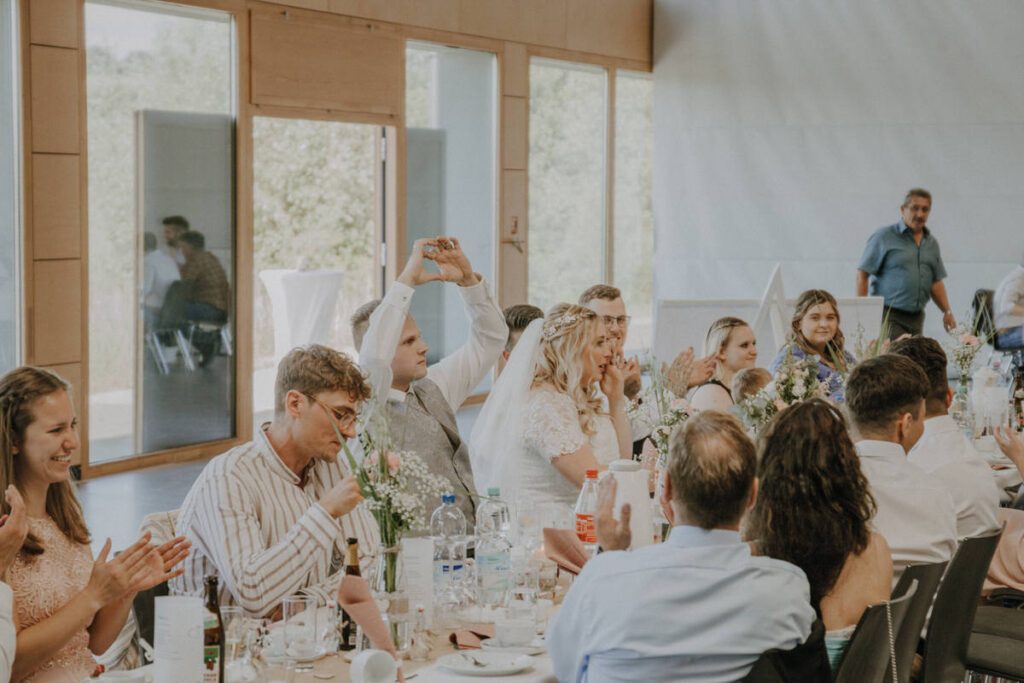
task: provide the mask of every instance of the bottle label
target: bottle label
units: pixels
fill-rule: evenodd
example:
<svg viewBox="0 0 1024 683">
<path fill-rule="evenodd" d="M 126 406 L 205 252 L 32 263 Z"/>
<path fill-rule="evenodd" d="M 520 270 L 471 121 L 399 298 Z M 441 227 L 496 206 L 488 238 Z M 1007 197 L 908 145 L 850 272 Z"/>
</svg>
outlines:
<svg viewBox="0 0 1024 683">
<path fill-rule="evenodd" d="M 593 544 L 597 542 L 595 522 L 594 521 L 594 514 L 576 513 L 575 517 L 576 533 L 581 542 L 587 544 Z"/>
<path fill-rule="evenodd" d="M 204 647 L 203 662 L 204 662 L 203 675 L 203 683 L 220 683 L 219 675 L 220 646 L 213 645 Z"/>
</svg>

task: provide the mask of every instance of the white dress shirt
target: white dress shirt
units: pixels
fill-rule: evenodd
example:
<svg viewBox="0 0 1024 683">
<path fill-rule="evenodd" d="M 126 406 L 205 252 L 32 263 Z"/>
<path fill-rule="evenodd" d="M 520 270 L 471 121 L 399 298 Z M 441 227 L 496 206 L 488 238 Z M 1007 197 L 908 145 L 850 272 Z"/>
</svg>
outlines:
<svg viewBox="0 0 1024 683">
<path fill-rule="evenodd" d="M 665 543 L 628 552 L 620 551 L 599 554 L 585 565 L 547 629 L 547 643 L 560 683 L 638 681 L 649 683 L 691 681 L 709 683 L 742 680 L 762 652 L 775 648 L 790 649 L 805 641 L 816 615 L 809 603 L 809 586 L 803 571 L 788 562 L 753 555 L 736 531 L 676 526 Z"/>
<path fill-rule="evenodd" d="M 951 497 L 942 482 L 908 461 L 901 444 L 886 441 L 864 440 L 855 444 L 862 470 L 877 505 L 877 511 L 872 523 L 875 530 L 884 536 L 890 547 L 894 568 L 893 587 L 908 565 L 942 562 L 951 559 L 957 547 L 956 511 Z"/>
<path fill-rule="evenodd" d="M 379 528 L 364 503 L 336 520 L 316 501 L 344 477 L 348 468 L 339 461 L 312 460 L 307 470 L 304 484 L 278 457 L 262 428 L 255 439 L 214 458 L 203 470 L 185 498 L 177 522 L 176 531 L 193 542 L 191 552 L 182 565 L 185 573 L 169 582 L 173 594 L 203 596 L 205 577 L 212 574 L 219 576 L 221 605 L 240 605 L 253 616 L 263 616 L 277 607 L 285 597 L 300 593 L 314 598 L 322 605 L 334 597 L 340 581 L 347 537 L 358 538 L 361 556 L 374 556 L 380 541 Z"/>
<path fill-rule="evenodd" d="M 1018 265 L 1003 279 L 994 295 L 993 302 L 994 325 L 996 329 L 1003 329 L 1024 326 L 1024 315 L 1014 314 L 1012 309 L 1017 305 L 1024 304 L 1024 266 Z"/>
<path fill-rule="evenodd" d="M 990 532 L 1000 526 L 997 519 L 1000 493 L 993 475 L 993 471 L 977 452 L 950 416 L 943 415 L 927 419 L 924 423 L 924 433 L 908 455 L 908 461 L 924 470 L 944 484 L 954 503 L 957 517 L 957 534 L 960 539 Z"/>
<path fill-rule="evenodd" d="M 173 257 L 165 251 L 159 249 L 147 253 L 144 258 L 143 272 L 144 278 L 143 293 L 145 306 L 157 309 L 162 307 L 169 287 L 174 282 L 180 280 L 180 273 L 178 264 Z"/>
<path fill-rule="evenodd" d="M 471 323 L 470 337 L 466 344 L 427 369 L 427 378 L 437 385 L 454 412 L 458 410 L 460 406 L 493 367 L 504 348 L 507 339 L 508 329 L 501 310 L 497 305 L 486 281 L 482 278 L 476 285 L 458 288 Z M 392 376 L 390 367 L 399 343 L 403 326 L 410 307 L 414 289 L 400 282 L 394 282 L 370 318 L 359 354 L 359 364 L 367 372 L 375 396 L 388 396 L 389 400 L 403 402 L 406 398 L 406 392 L 391 388 Z"/>
<path fill-rule="evenodd" d="M 0 581 L 0 681 L 5 683 L 10 680 L 11 673 L 16 651 L 16 630 L 13 620 L 13 592 L 10 586 Z"/>
</svg>

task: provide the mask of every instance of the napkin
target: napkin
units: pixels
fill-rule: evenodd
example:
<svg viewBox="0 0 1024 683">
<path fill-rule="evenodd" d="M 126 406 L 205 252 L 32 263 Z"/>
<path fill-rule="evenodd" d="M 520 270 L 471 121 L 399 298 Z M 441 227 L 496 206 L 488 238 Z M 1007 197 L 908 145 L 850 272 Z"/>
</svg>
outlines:
<svg viewBox="0 0 1024 683">
<path fill-rule="evenodd" d="M 545 555 L 562 569 L 576 576 L 580 571 L 589 558 L 584 546 L 573 530 L 569 530 L 550 528 L 544 528 L 543 531 Z"/>
<path fill-rule="evenodd" d="M 376 648 L 390 653 L 400 665 L 400 661 L 388 628 L 381 615 L 376 602 L 373 598 L 368 585 L 365 579 L 357 576 L 345 575 L 342 579 L 338 591 L 338 603 L 362 629 L 370 640 L 372 645 Z M 405 681 L 400 667 L 398 673 L 398 681 Z"/>
<path fill-rule="evenodd" d="M 449 637 L 450 642 L 458 649 L 469 649 L 480 648 L 482 640 L 495 637 L 495 626 L 492 624 L 477 624 L 469 628 L 453 632 Z"/>
</svg>

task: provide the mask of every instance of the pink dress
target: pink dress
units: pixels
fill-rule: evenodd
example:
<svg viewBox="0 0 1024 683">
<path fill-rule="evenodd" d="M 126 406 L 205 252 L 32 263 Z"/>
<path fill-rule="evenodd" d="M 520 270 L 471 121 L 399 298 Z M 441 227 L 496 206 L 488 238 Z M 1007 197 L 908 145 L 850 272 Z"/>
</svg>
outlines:
<svg viewBox="0 0 1024 683">
<path fill-rule="evenodd" d="M 46 619 L 59 610 L 85 588 L 90 578 L 93 562 L 89 546 L 75 542 L 64 535 L 54 521 L 48 518 L 30 518 L 30 530 L 40 541 L 44 549 L 43 554 L 32 556 L 20 552 L 8 572 L 8 582 L 14 593 L 15 613 L 19 631 Z M 88 647 L 89 633 L 83 630 L 56 652 L 54 656 L 21 681 L 36 683 L 78 683 L 93 673 L 97 663 Z"/>
</svg>

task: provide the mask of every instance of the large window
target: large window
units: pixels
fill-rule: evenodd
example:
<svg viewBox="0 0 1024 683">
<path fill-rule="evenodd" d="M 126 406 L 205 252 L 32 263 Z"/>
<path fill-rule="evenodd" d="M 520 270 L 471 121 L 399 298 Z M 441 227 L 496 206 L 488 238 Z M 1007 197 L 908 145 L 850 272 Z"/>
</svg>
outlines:
<svg viewBox="0 0 1024 683">
<path fill-rule="evenodd" d="M 253 402 L 257 423 L 271 417 L 277 363 L 292 347 L 317 342 L 356 355 L 349 319 L 358 307 L 378 295 L 379 271 L 378 247 L 383 239 L 376 207 L 380 206 L 380 144 L 385 130 L 373 125 L 277 118 L 259 117 L 253 118 L 254 240 L 254 363 Z"/>
<path fill-rule="evenodd" d="M 546 310 L 556 302 L 575 302 L 586 287 L 604 281 L 605 243 L 606 71 L 597 67 L 534 59 L 530 65 L 529 162 L 529 301 Z"/>
<path fill-rule="evenodd" d="M 0 0 L 0 136 L 4 137 L 0 145 L 0 375 L 19 363 L 19 332 L 17 322 L 20 317 L 20 274 L 18 178 L 19 161 L 18 154 L 20 147 L 15 115 L 17 98 L 16 80 L 16 40 L 14 4 L 11 0 Z"/>
<path fill-rule="evenodd" d="M 496 58 L 493 53 L 423 43 L 409 42 L 406 53 L 406 113 L 407 204 L 406 253 L 415 239 L 445 234 L 457 237 L 475 269 L 494 284 L 496 205 L 496 105 L 497 97 Z M 431 282 L 418 288 L 411 310 L 429 347 L 428 361 L 432 363 L 463 345 L 468 337 L 469 325 L 456 286 Z"/>
<path fill-rule="evenodd" d="M 157 2 L 86 2 L 85 22 L 88 135 L 89 411 L 89 465 L 234 436 L 234 173 L 233 30 L 230 14 Z"/>
<path fill-rule="evenodd" d="M 618 71 L 616 75 L 615 104 L 613 259 L 612 281 L 622 292 L 632 318 L 626 345 L 631 349 L 651 348 L 653 341 L 653 212 L 652 208 L 653 80 L 647 75 Z"/>
</svg>

